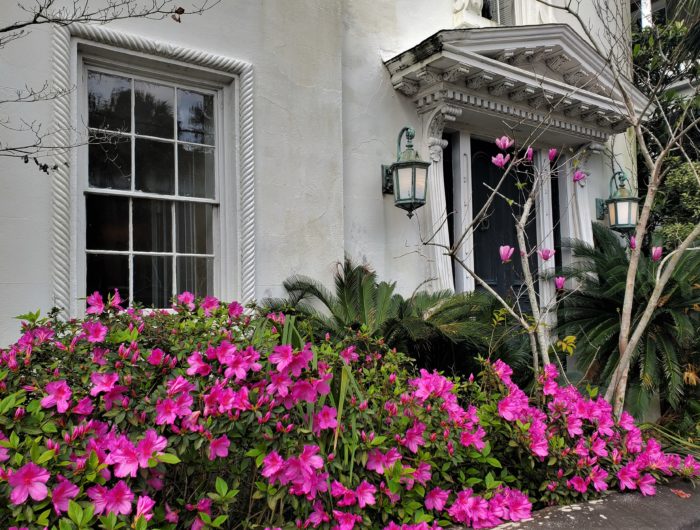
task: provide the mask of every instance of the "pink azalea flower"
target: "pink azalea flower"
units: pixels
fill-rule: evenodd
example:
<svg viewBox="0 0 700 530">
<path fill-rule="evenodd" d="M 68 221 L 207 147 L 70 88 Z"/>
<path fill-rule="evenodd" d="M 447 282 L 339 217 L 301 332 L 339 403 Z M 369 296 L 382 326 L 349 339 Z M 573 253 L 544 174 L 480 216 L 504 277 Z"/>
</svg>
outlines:
<svg viewBox="0 0 700 530">
<path fill-rule="evenodd" d="M 230 318 L 236 319 L 240 317 L 244 312 L 244 308 L 241 304 L 236 301 L 234 301 L 228 305 L 228 313 Z"/>
<path fill-rule="evenodd" d="M 70 403 L 72 392 L 65 380 L 61 380 L 48 383 L 45 388 L 48 395 L 43 398 L 40 403 L 43 408 L 49 408 L 56 406 L 57 411 L 60 413 L 66 412 L 70 406 Z"/>
<path fill-rule="evenodd" d="M 583 180 L 587 177 L 586 173 L 580 170 L 576 170 L 573 175 L 573 182 L 579 182 Z"/>
<path fill-rule="evenodd" d="M 660 246 L 653 246 L 652 249 L 651 257 L 652 261 L 657 262 L 661 259 L 663 252 L 663 248 Z"/>
<path fill-rule="evenodd" d="M 477 451 L 481 451 L 485 446 L 485 442 L 483 439 L 486 433 L 482 427 L 478 426 L 474 432 L 463 431 L 460 436 L 460 443 L 465 447 L 473 446 Z"/>
<path fill-rule="evenodd" d="M 269 357 L 269 362 L 276 366 L 278 372 L 284 372 L 288 366 L 292 363 L 294 355 L 292 346 L 286 344 L 284 345 L 279 345 L 274 347 L 273 352 Z"/>
<path fill-rule="evenodd" d="M 261 475 L 269 479 L 272 484 L 284 473 L 285 467 L 285 461 L 277 452 L 273 451 L 266 456 L 263 461 L 263 466 Z"/>
<path fill-rule="evenodd" d="M 562 276 L 556 276 L 554 280 L 555 284 L 555 288 L 558 290 L 563 290 L 565 285 L 566 279 L 566 277 Z"/>
<path fill-rule="evenodd" d="M 337 427 L 337 410 L 333 407 L 325 406 L 314 416 L 314 432 L 319 434 L 321 430 L 334 429 Z"/>
<path fill-rule="evenodd" d="M 83 323 L 82 327 L 84 331 L 84 336 L 87 338 L 88 342 L 95 343 L 100 343 L 104 341 L 106 337 L 108 331 L 108 327 L 97 321 L 89 321 Z"/>
<path fill-rule="evenodd" d="M 428 492 L 425 498 L 425 505 L 426 509 L 430 510 L 434 510 L 438 512 L 442 511 L 447 501 L 451 490 L 443 490 L 437 487 Z"/>
<path fill-rule="evenodd" d="M 317 529 L 322 523 L 331 521 L 329 515 L 323 510 L 323 505 L 320 501 L 316 501 L 313 506 L 313 512 L 309 516 L 304 524 L 304 529 L 310 525 Z"/>
<path fill-rule="evenodd" d="M 533 153 L 534 155 L 533 149 L 532 147 L 528 147 L 526 151 L 525 157 L 528 162 L 532 162 L 533 158 Z"/>
<path fill-rule="evenodd" d="M 423 437 L 423 434 L 426 428 L 424 423 L 416 421 L 412 427 L 406 431 L 406 434 L 401 444 L 408 448 L 411 452 L 416 453 L 418 452 L 418 447 L 425 445 L 425 441 Z"/>
<path fill-rule="evenodd" d="M 121 436 L 117 442 L 116 446 L 109 455 L 109 463 L 115 464 L 114 469 L 114 475 L 117 477 L 124 477 L 128 476 L 135 477 L 139 468 L 139 462 L 137 450 L 126 436 Z"/>
<path fill-rule="evenodd" d="M 164 356 L 164 351 L 159 348 L 153 348 L 147 359 L 148 363 L 153 366 L 158 366 L 162 363 Z"/>
<path fill-rule="evenodd" d="M 205 377 L 211 373 L 211 368 L 208 364 L 204 362 L 202 356 L 199 352 L 195 351 L 187 359 L 189 367 L 186 371 L 187 375 L 200 375 Z"/>
<path fill-rule="evenodd" d="M 152 510 L 155 505 L 155 501 L 148 496 L 139 496 L 137 500 L 137 508 L 135 516 L 135 521 L 142 517 L 146 520 L 150 520 L 153 516 Z"/>
<path fill-rule="evenodd" d="M 362 509 L 369 505 L 373 505 L 376 503 L 375 494 L 377 491 L 377 487 L 369 483 L 364 479 L 358 486 L 355 491 L 355 493 L 357 500 L 358 506 Z"/>
<path fill-rule="evenodd" d="M 608 473 L 597 465 L 592 468 L 589 477 L 592 483 L 595 490 L 599 492 L 607 490 L 608 486 L 605 480 L 608 476 Z"/>
<path fill-rule="evenodd" d="M 56 514 L 66 513 L 69 505 L 69 501 L 77 496 L 79 492 L 79 488 L 60 475 L 58 477 L 58 484 L 51 490 L 51 500 Z"/>
<path fill-rule="evenodd" d="M 353 361 L 357 361 L 359 358 L 359 356 L 355 350 L 355 346 L 352 345 L 342 350 L 339 355 L 347 364 L 351 364 Z"/>
<path fill-rule="evenodd" d="M 92 396 L 96 396 L 103 392 L 108 393 L 113 390 L 115 385 L 119 379 L 119 375 L 116 373 L 107 373 L 103 374 L 99 373 L 92 373 L 90 377 L 93 384 L 90 394 Z"/>
<path fill-rule="evenodd" d="M 230 445 L 230 441 L 226 435 L 221 436 L 221 437 L 211 440 L 209 448 L 209 460 L 214 460 L 218 457 L 225 458 L 228 456 L 228 449 Z"/>
<path fill-rule="evenodd" d="M 90 398 L 86 396 L 78 402 L 78 404 L 72 409 L 72 413 L 78 415 L 86 416 L 91 415 L 94 409 L 94 406 Z"/>
<path fill-rule="evenodd" d="M 154 429 L 147 430 L 143 439 L 137 444 L 136 451 L 137 456 L 140 467 L 145 468 L 149 466 L 148 461 L 162 452 L 167 446 L 167 441 L 165 437 L 159 436 Z"/>
<path fill-rule="evenodd" d="M 345 486 L 340 482 L 335 479 L 331 485 L 331 494 L 334 498 L 338 499 L 336 502 L 337 506 L 342 507 L 346 507 L 356 505 L 357 499 L 355 492 Z"/>
<path fill-rule="evenodd" d="M 617 473 L 617 477 L 619 481 L 620 489 L 624 491 L 626 489 L 635 490 L 637 487 L 637 482 L 639 479 L 639 473 L 634 463 L 630 463 L 620 469 Z"/>
<path fill-rule="evenodd" d="M 636 236 L 632 235 L 634 236 L 630 236 L 629 245 L 630 249 L 634 250 L 637 246 L 636 241 Z"/>
<path fill-rule="evenodd" d="M 647 473 L 642 476 L 638 480 L 637 484 L 642 495 L 647 496 L 655 495 L 656 491 L 655 485 L 656 479 L 652 475 Z"/>
<path fill-rule="evenodd" d="M 502 263 L 508 263 L 513 255 L 515 248 L 508 245 L 504 245 L 499 247 L 499 253 Z"/>
<path fill-rule="evenodd" d="M 337 510 L 333 510 L 333 515 L 336 523 L 339 523 L 333 527 L 333 530 L 353 530 L 356 523 L 362 523 L 362 516 L 352 513 L 348 513 Z"/>
<path fill-rule="evenodd" d="M 176 402 L 169 398 L 157 401 L 156 408 L 156 424 L 159 425 L 167 424 L 172 425 L 177 418 L 178 407 Z"/>
<path fill-rule="evenodd" d="M 194 302 L 195 298 L 191 292 L 185 291 L 180 294 L 177 297 L 178 302 L 182 305 L 186 307 L 191 311 L 194 310 L 195 306 Z"/>
<path fill-rule="evenodd" d="M 204 312 L 205 316 L 210 316 L 212 312 L 219 308 L 219 302 L 217 298 L 209 296 L 206 296 L 202 301 L 200 305 L 201 308 Z"/>
<path fill-rule="evenodd" d="M 89 295 L 86 299 L 88 306 L 86 313 L 91 314 L 99 315 L 103 313 L 105 308 L 102 296 L 97 290 L 91 295 Z"/>
<path fill-rule="evenodd" d="M 168 522 L 176 524 L 179 520 L 179 516 L 177 511 L 176 510 L 172 510 L 170 506 L 166 503 L 165 508 L 165 520 Z"/>
<path fill-rule="evenodd" d="M 581 476 L 575 476 L 567 482 L 567 486 L 572 489 L 580 493 L 585 493 L 587 490 L 589 482 L 588 478 L 584 480 Z"/>
<path fill-rule="evenodd" d="M 510 138 L 507 136 L 503 136 L 501 137 L 496 139 L 495 142 L 497 146 L 500 150 L 505 151 L 509 149 L 514 143 L 514 140 Z"/>
<path fill-rule="evenodd" d="M 7 480 L 11 488 L 10 499 L 11 503 L 17 505 L 24 503 L 29 496 L 36 501 L 40 501 L 46 498 L 48 494 L 48 490 L 46 484 L 50 476 L 49 472 L 45 469 L 31 462 L 29 462 L 10 475 Z"/>
<path fill-rule="evenodd" d="M 134 495 L 125 482 L 120 480 L 112 489 L 107 491 L 104 497 L 104 510 L 108 513 L 114 513 L 117 515 L 130 515 L 132 508 L 132 503 Z"/>
<path fill-rule="evenodd" d="M 492 156 L 492 163 L 496 166 L 502 169 L 506 166 L 510 159 L 510 154 L 508 154 L 504 157 L 502 153 L 498 153 L 496 156 Z"/>
<path fill-rule="evenodd" d="M 105 511 L 107 499 L 107 494 L 109 490 L 105 486 L 99 485 L 95 485 L 87 490 L 87 494 L 90 499 L 95 507 L 95 514 L 100 515 Z"/>
<path fill-rule="evenodd" d="M 559 151 L 555 148 L 550 148 L 548 152 L 548 156 L 551 163 L 553 161 L 556 159 L 558 152 Z"/>
<path fill-rule="evenodd" d="M 555 254 L 556 251 L 552 249 L 544 248 L 540 250 L 539 249 L 538 253 L 543 261 L 547 261 L 552 258 Z"/>
</svg>

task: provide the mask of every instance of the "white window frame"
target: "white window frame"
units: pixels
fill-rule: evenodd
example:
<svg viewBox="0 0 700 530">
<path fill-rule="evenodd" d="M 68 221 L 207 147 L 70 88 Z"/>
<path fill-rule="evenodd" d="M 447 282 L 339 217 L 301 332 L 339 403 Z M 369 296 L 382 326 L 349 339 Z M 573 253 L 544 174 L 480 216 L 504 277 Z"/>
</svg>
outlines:
<svg viewBox="0 0 700 530">
<path fill-rule="evenodd" d="M 79 62 L 82 66 L 81 71 L 79 123 L 88 124 L 88 72 L 91 71 L 131 78 L 132 101 L 131 106 L 131 132 L 120 134 L 131 139 L 131 190 L 120 190 L 90 187 L 88 180 L 88 147 L 84 146 L 79 155 L 79 168 L 77 177 L 77 216 L 79 231 L 77 235 L 77 245 L 76 268 L 79 273 L 77 280 L 78 290 L 86 295 L 87 256 L 89 252 L 86 246 L 86 202 L 88 195 L 162 200 L 172 203 L 172 209 L 177 202 L 209 204 L 213 206 L 212 217 L 212 243 L 213 265 L 212 292 L 207 294 L 217 294 L 221 292 L 221 277 L 226 271 L 221 254 L 221 249 L 225 248 L 226 227 L 222 226 L 220 213 L 230 202 L 223 177 L 226 173 L 222 147 L 225 143 L 222 127 L 224 115 L 224 87 L 219 84 L 207 83 L 195 78 L 172 76 L 163 71 L 142 72 L 140 68 L 126 63 L 104 58 L 87 53 L 79 53 Z M 176 127 L 172 140 L 136 134 L 133 93 L 135 81 L 144 81 L 179 89 L 192 90 L 214 96 L 214 145 L 205 147 L 214 147 L 215 157 L 215 176 L 214 199 L 178 196 L 178 172 L 177 148 L 174 157 L 174 195 L 166 195 L 139 191 L 135 189 L 135 161 L 135 138 L 144 138 L 178 144 Z M 129 230 L 129 247 L 126 251 L 98 250 L 93 254 L 108 255 L 127 255 L 129 260 L 129 301 L 133 302 L 134 288 L 133 259 L 135 255 L 146 255 L 169 257 L 172 261 L 172 295 L 178 294 L 176 261 L 178 256 L 175 234 L 178 217 L 171 212 L 172 227 L 171 252 L 146 252 L 133 250 L 133 225 L 130 207 Z M 99 129 L 102 134 L 110 131 Z"/>
<path fill-rule="evenodd" d="M 56 149 L 56 168 L 52 181 L 52 209 L 51 218 L 52 242 L 51 285 L 54 305 L 66 311 L 69 316 L 78 316 L 84 311 L 86 278 L 85 255 L 85 188 L 87 184 L 87 94 L 82 79 L 86 63 L 95 66 L 118 66 L 116 73 L 154 78 L 149 73 L 157 71 L 156 79 L 161 82 L 169 79 L 182 85 L 218 91 L 217 106 L 217 196 L 219 203 L 215 234 L 214 295 L 226 300 L 237 299 L 246 302 L 255 297 L 255 238 L 253 91 L 253 67 L 244 61 L 156 41 L 135 35 L 114 31 L 102 26 L 75 24 L 66 27 L 54 27 L 53 52 L 54 88 L 66 94 L 54 100 L 54 136 L 56 145 L 71 147 Z"/>
</svg>

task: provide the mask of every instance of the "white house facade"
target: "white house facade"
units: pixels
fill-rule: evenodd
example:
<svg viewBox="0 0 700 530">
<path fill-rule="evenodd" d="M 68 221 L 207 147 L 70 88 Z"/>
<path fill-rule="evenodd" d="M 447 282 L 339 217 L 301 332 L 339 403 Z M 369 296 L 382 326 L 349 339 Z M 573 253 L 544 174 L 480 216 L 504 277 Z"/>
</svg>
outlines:
<svg viewBox="0 0 700 530">
<path fill-rule="evenodd" d="M 3 111 L 47 132 L 53 149 L 41 160 L 56 168 L 45 173 L 15 157 L 0 157 L 0 344 L 8 343 L 17 333 L 16 314 L 59 306 L 73 317 L 83 312 L 85 294 L 118 288 L 123 296 L 149 306 L 166 307 L 174 294 L 184 290 L 245 301 L 283 294 L 282 282 L 294 273 L 330 281 L 335 264 L 346 256 L 370 264 L 382 279 L 394 280 L 405 294 L 418 288 L 474 290 L 474 279 L 439 248 L 424 241 L 453 244 L 484 202 L 484 186 L 492 176 L 493 138 L 506 134 L 535 149 L 534 162 L 540 171 L 557 173 L 538 192 L 533 236 L 542 247 L 555 248 L 566 238 L 592 239 L 591 223 L 596 217 L 595 199 L 608 198 L 608 181 L 615 170 L 635 176 L 633 150 L 616 81 L 584 32 L 561 11 L 532 0 L 226 0 L 199 16 L 182 16 L 182 21 L 137 19 L 59 27 L 40 26 L 0 50 L 0 69 L 5 87 L 50 86 L 60 95 L 45 101 L 4 105 Z M 426 204 L 410 220 L 382 191 L 381 166 L 396 160 L 396 135 L 405 125 L 416 129 L 415 150 L 430 163 Z M 513 221 L 497 209 L 488 223 L 466 233 L 460 259 L 497 288 L 510 287 L 511 279 L 499 277 L 497 250 Z M 3 129 L 2 144 L 22 145 L 28 134 Z M 605 23 L 583 5 L 583 15 L 597 34 Z M 0 13 L 4 22 L 23 16 L 13 3 Z M 584 183 L 573 183 L 574 162 L 589 174 Z M 564 155 L 556 168 L 547 155 L 551 146 Z M 632 87 L 633 106 L 641 112 L 645 101 Z M 552 288 L 542 285 L 539 296 L 553 297 Z"/>
</svg>

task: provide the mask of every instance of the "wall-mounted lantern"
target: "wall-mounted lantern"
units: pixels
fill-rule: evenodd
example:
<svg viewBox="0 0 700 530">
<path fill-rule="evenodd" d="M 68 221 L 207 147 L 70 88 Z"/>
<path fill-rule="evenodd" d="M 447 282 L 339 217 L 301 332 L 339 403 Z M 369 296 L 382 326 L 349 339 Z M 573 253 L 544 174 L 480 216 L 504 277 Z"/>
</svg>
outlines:
<svg viewBox="0 0 700 530">
<path fill-rule="evenodd" d="M 628 179 L 623 172 L 619 171 L 613 174 L 610 181 L 610 197 L 606 200 L 600 199 L 596 199 L 597 218 L 601 220 L 604 219 L 605 211 L 608 211 L 610 227 L 614 230 L 622 232 L 627 232 L 633 230 L 636 226 L 638 218 L 638 204 L 640 200 L 631 186 L 627 188 Z"/>
<path fill-rule="evenodd" d="M 382 165 L 382 190 L 384 194 L 394 194 L 394 201 L 396 207 L 406 210 L 410 219 L 413 215 L 413 211 L 425 204 L 426 200 L 428 168 L 431 162 L 424 162 L 413 148 L 413 140 L 416 131 L 409 127 L 405 127 L 400 131 L 397 141 L 397 161 L 390 165 Z M 406 133 L 406 149 L 401 152 L 401 138 Z"/>
</svg>

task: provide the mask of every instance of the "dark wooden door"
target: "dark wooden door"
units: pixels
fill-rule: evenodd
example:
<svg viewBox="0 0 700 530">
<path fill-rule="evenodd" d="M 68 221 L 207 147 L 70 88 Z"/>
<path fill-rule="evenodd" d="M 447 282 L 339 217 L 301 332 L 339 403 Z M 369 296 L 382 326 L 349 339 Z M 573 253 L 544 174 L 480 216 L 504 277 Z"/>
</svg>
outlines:
<svg viewBox="0 0 700 530">
<path fill-rule="evenodd" d="M 489 209 L 486 217 L 475 227 L 473 252 L 476 274 L 483 278 L 492 288 L 502 296 L 512 300 L 517 296 L 526 310 L 529 305 L 523 286 L 523 279 L 516 234 L 514 214 L 520 216 L 520 209 L 518 204 L 522 205 L 530 188 L 532 177 L 527 171 L 515 172 L 511 171 L 499 191 L 504 196 L 515 201 L 511 207 L 503 197 L 496 197 Z M 504 171 L 492 164 L 491 158 L 500 152 L 494 143 L 475 139 L 471 139 L 471 165 L 473 208 L 474 216 L 479 212 L 492 192 L 489 188 L 495 189 Z M 535 213 L 533 208 L 526 230 L 528 245 L 531 249 L 536 243 Z M 509 264 L 502 264 L 499 254 L 500 245 L 510 245 L 516 249 Z M 530 270 L 536 275 L 536 255 L 530 259 Z"/>
</svg>

